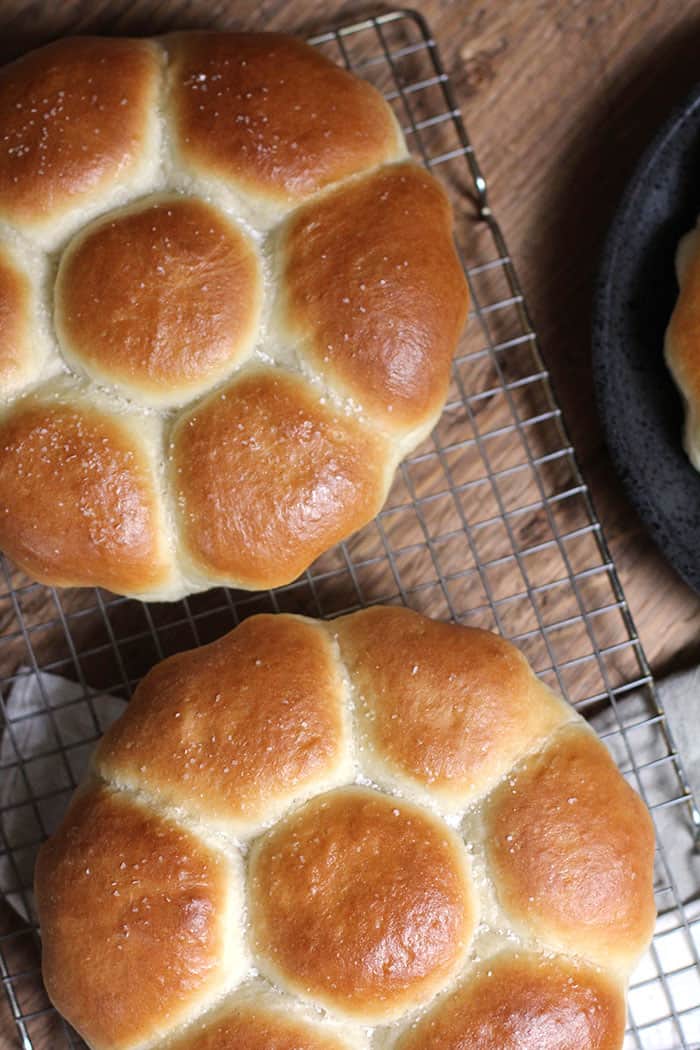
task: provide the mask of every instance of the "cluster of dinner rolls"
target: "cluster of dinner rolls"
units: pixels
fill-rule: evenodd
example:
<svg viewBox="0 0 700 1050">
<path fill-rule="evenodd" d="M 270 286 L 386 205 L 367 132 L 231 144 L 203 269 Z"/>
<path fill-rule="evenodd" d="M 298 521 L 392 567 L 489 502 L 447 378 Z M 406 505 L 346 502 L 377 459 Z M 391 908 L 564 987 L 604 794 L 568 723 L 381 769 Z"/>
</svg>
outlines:
<svg viewBox="0 0 700 1050">
<path fill-rule="evenodd" d="M 515 646 L 486 631 L 436 622 L 403 608 L 376 606 L 327 623 L 285 614 L 254 616 L 213 644 L 168 658 L 147 674 L 121 718 L 107 732 L 59 830 L 41 849 L 36 877 L 46 987 L 53 1002 L 95 1050 L 369 1050 L 619 1050 L 624 1035 L 626 979 L 652 934 L 654 837 L 648 812 L 587 724 L 538 680 Z"/>
<path fill-rule="evenodd" d="M 468 295 L 453 242 L 451 208 L 438 182 L 410 160 L 392 111 L 375 89 L 293 38 L 269 34 L 182 32 L 152 40 L 69 37 L 30 53 L 0 71 L 0 547 L 34 579 L 59 586 L 97 585 L 145 599 L 170 600 L 216 584 L 255 589 L 287 584 L 324 551 L 370 520 L 382 505 L 398 461 L 430 431 L 446 398 L 452 355 L 465 319 Z"/>
<path fill-rule="evenodd" d="M 700 226 L 696 226 L 680 240 L 676 254 L 676 273 L 680 292 L 665 335 L 665 359 L 672 376 L 681 394 L 685 408 L 684 444 L 687 455 L 695 469 L 700 470 Z"/>
</svg>

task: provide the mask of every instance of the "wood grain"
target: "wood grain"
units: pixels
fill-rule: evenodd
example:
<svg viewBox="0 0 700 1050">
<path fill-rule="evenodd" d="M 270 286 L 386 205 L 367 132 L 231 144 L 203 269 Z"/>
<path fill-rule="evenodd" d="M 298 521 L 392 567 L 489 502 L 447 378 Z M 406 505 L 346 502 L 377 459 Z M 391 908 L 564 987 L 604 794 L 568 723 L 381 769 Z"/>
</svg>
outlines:
<svg viewBox="0 0 700 1050">
<path fill-rule="evenodd" d="M 535 3 L 468 6 L 464 40 L 453 48 L 455 74 L 460 97 L 491 184 L 494 205 L 504 225 L 538 329 L 548 365 L 650 661 L 657 675 L 697 661 L 700 656 L 700 602 L 660 557 L 620 489 L 607 456 L 594 403 L 590 359 L 590 316 L 592 292 L 600 251 L 612 213 L 638 158 L 669 110 L 687 94 L 697 77 L 693 57 L 700 37 L 700 12 L 696 3 L 632 3 Z"/>
</svg>

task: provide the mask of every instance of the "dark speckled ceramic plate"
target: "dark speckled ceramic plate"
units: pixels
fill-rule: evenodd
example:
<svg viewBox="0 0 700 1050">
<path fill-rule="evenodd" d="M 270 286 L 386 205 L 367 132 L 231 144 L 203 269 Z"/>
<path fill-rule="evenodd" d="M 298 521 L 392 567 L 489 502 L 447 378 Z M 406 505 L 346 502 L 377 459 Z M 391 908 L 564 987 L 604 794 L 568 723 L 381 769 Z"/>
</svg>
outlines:
<svg viewBox="0 0 700 1050">
<path fill-rule="evenodd" d="M 593 332 L 594 370 L 598 402 L 613 462 L 629 496 L 665 557 L 692 587 L 700 593 L 700 474 L 693 469 L 682 450 L 682 403 L 663 361 L 663 338 L 678 292 L 673 261 L 679 238 L 694 225 L 700 210 L 700 88 L 668 121 L 644 155 L 621 202 L 607 240 L 595 303 Z"/>
</svg>

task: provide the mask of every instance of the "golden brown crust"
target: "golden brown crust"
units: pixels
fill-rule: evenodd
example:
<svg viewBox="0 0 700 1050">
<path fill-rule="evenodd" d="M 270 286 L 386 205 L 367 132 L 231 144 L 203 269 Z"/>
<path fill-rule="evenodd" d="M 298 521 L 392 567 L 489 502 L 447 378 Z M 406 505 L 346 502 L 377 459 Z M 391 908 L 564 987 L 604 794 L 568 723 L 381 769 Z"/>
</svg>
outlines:
<svg viewBox="0 0 700 1050">
<path fill-rule="evenodd" d="M 191 169 L 222 179 L 254 197 L 290 203 L 304 199 L 330 183 L 395 157 L 401 152 L 400 136 L 390 109 L 375 89 L 337 66 L 308 45 L 289 37 L 268 33 L 199 33 L 176 34 L 165 39 L 171 56 L 170 83 L 178 154 Z M 227 114 L 225 134 L 221 125 L 222 114 Z"/>
<path fill-rule="evenodd" d="M 389 429 L 409 431 L 427 425 L 440 410 L 446 397 L 452 357 L 466 317 L 468 298 L 466 282 L 452 242 L 452 214 L 447 198 L 436 180 L 412 163 L 389 167 L 340 188 L 301 209 L 290 220 L 283 238 L 285 265 L 282 280 L 286 322 L 295 333 L 305 339 L 304 350 L 320 373 L 337 383 Z"/>
<path fill-rule="evenodd" d="M 260 615 L 246 620 L 232 632 L 210 645 L 174 656 L 156 666 L 141 683 L 124 714 L 103 738 L 94 761 L 99 774 L 122 786 L 141 787 L 166 803 L 180 806 L 200 820 L 240 833 L 280 814 L 282 807 L 314 787 L 321 791 L 343 767 L 348 745 L 343 713 L 343 685 L 328 635 L 320 625 L 289 616 Z"/>
<path fill-rule="evenodd" d="M 148 41 L 94 37 L 65 38 L 33 51 L 0 70 L 0 125 L 4 135 L 0 152 L 0 216 L 12 222 L 32 226 L 56 217 L 122 182 L 140 161 L 156 97 L 160 64 L 155 46 Z"/>
<path fill-rule="evenodd" d="M 544 751 L 522 762 L 488 799 L 486 814 L 487 850 L 497 895 L 510 917 L 550 944 L 581 954 L 601 964 L 628 970 L 646 946 L 653 931 L 655 916 L 653 889 L 654 834 L 650 816 L 642 801 L 622 777 L 605 748 L 588 729 L 574 725 L 559 732 Z"/>
<path fill-rule="evenodd" d="M 489 959 L 473 971 L 454 993 L 440 1003 L 398 1042 L 396 1050 L 621 1050 L 625 1029 L 625 1005 L 623 988 L 592 968 L 577 966 L 566 959 L 505 952 Z"/>
<path fill-rule="evenodd" d="M 429 998 L 460 965 L 475 925 L 475 907 L 464 847 L 445 825 L 413 805 L 364 788 L 351 787 L 316 797 L 257 843 L 250 862 L 249 883 L 251 918 L 255 950 L 278 979 L 301 996 L 314 998 L 332 1011 L 370 1023 L 391 1018 Z"/>
<path fill-rule="evenodd" d="M 56 322 L 59 336 L 68 355 L 98 380 L 115 384 L 132 396 L 161 405 L 175 404 L 211 386 L 249 352 L 256 333 L 262 290 L 257 254 L 248 238 L 218 210 L 195 198 L 166 196 L 149 200 L 102 218 L 74 239 L 61 260 L 56 289 Z"/>
<path fill-rule="evenodd" d="M 224 1007 L 212 1018 L 207 1017 L 190 1028 L 182 1036 L 167 1044 L 167 1050 L 349 1050 L 349 1044 L 330 1029 L 317 1021 L 313 1022 L 294 1013 L 294 1004 L 280 997 L 277 1003 L 270 993 L 259 993 L 255 1001 L 236 999 Z"/>
<path fill-rule="evenodd" d="M 164 545 L 160 506 L 153 470 L 144 449 L 118 417 L 83 404 L 44 400 L 37 394 L 17 403 L 0 422 L 0 546 L 19 566 L 37 580 L 60 586 L 102 586 L 124 594 L 146 594 L 167 583 L 172 569 Z"/>
<path fill-rule="evenodd" d="M 563 724 L 557 702 L 539 690 L 523 659 L 510 644 L 483 632 L 432 622 L 406 610 L 376 607 L 326 625 L 285 614 L 255 616 L 212 645 L 175 656 L 152 670 L 98 750 L 92 770 L 109 785 L 77 796 L 64 826 L 41 854 L 37 886 L 50 996 L 98 1050 L 127 1050 L 164 1037 L 170 1050 L 360 1050 L 371 1040 L 403 1050 L 545 1050 L 619 1050 L 624 1021 L 624 983 L 653 930 L 653 839 L 649 815 L 589 728 Z M 483 802 L 469 809 L 458 834 L 426 807 L 350 781 L 375 779 L 367 739 L 349 734 L 357 702 L 369 705 L 361 718 L 378 721 L 390 781 L 403 761 L 415 763 L 423 801 L 451 804 L 464 769 L 485 784 L 502 775 Z M 521 717 L 528 753 L 504 771 L 480 756 L 504 748 L 518 758 L 513 726 Z M 218 855 L 234 834 L 251 841 L 244 899 L 241 857 Z M 429 783 L 424 763 L 437 757 L 455 777 Z M 402 1033 L 363 1031 L 403 1018 Z M 444 995 L 415 1025 L 405 1016 Z M 476 773 L 450 733 L 476 752 Z M 194 882 L 195 906 L 182 905 L 181 880 L 188 895 Z M 524 940 L 530 950 L 512 951 L 513 938 Z M 355 685 L 354 705 L 342 659 Z"/>
<path fill-rule="evenodd" d="M 565 707 L 538 682 L 524 657 L 513 645 L 493 633 L 430 620 L 406 608 L 377 606 L 335 621 L 342 655 L 351 672 L 362 733 L 379 762 L 378 772 L 391 782 L 426 789 L 448 808 L 460 808 L 492 787 L 516 760 L 568 716 Z"/>
<path fill-rule="evenodd" d="M 47 990 L 53 1003 L 96 1050 L 124 1048 L 153 1037 L 174 1024 L 202 1000 L 214 995 L 235 977 L 240 964 L 232 953 L 233 932 L 227 928 L 234 871 L 226 859 L 183 829 L 123 795 L 95 787 L 75 797 L 60 829 L 40 850 L 36 872 L 36 890 L 43 945 L 42 967 Z"/>
<path fill-rule="evenodd" d="M 27 274 L 22 271 L 4 247 L 0 245 L 0 396 L 14 390 L 26 382 L 30 375 L 33 357 L 32 345 L 31 288 Z"/>
<path fill-rule="evenodd" d="M 324 405 L 302 379 L 279 370 L 261 369 L 241 376 L 180 420 L 173 437 L 174 486 L 181 508 L 181 526 L 187 553 L 199 570 L 235 584 L 256 589 L 287 584 L 308 566 L 314 558 L 372 518 L 383 502 L 389 469 L 388 454 L 382 441 L 356 422 Z"/>
</svg>

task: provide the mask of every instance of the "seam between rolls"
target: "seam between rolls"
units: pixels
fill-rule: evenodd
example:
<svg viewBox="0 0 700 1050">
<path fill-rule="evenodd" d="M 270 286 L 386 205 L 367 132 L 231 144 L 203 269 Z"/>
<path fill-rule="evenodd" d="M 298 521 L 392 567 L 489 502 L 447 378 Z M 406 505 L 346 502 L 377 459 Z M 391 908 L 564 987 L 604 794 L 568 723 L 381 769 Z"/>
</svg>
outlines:
<svg viewBox="0 0 700 1050">
<path fill-rule="evenodd" d="M 625 992 L 631 975 L 619 969 L 603 966 L 583 952 L 555 946 L 540 937 L 526 925 L 516 924 L 501 901 L 487 847 L 485 814 L 492 795 L 512 774 L 523 763 L 544 752 L 560 734 L 573 728 L 591 735 L 603 746 L 597 735 L 573 707 L 554 694 L 563 707 L 564 720 L 558 723 L 532 746 L 520 754 L 490 789 L 469 805 L 461 809 L 458 814 L 459 823 L 453 830 L 462 843 L 469 856 L 472 887 L 477 903 L 479 925 L 475 931 L 462 966 L 449 985 L 419 1009 L 400 1019 L 396 1031 L 401 1032 L 431 1008 L 439 998 L 455 990 L 474 966 L 474 945 L 479 935 L 479 926 L 484 926 L 486 935 L 504 937 L 501 928 L 492 924 L 483 889 L 479 884 L 481 877 L 490 889 L 499 915 L 503 918 L 507 934 L 515 937 L 521 950 L 549 953 L 586 965 L 605 974 Z M 339 664 L 350 685 L 353 702 L 353 730 L 356 749 L 359 736 L 355 686 L 347 663 L 343 658 L 338 634 L 333 632 L 333 621 L 327 621 L 323 624 L 337 646 Z M 397 789 L 398 797 L 411 801 L 400 784 Z M 488 958 L 502 950 L 504 944 L 500 944 L 484 957 Z M 376 784 L 384 794 L 393 795 L 395 790 Z M 431 807 L 422 800 L 413 804 L 431 811 Z M 468 834 L 470 827 L 481 832 L 478 836 L 470 838 Z M 437 809 L 437 819 L 446 821 L 442 811 Z M 357 759 L 358 772 L 362 775 L 362 763 Z M 539 678 L 532 672 L 539 685 L 543 686 Z M 388 1038 L 387 1046 L 393 1046 L 393 1041 Z M 475 861 L 477 870 L 474 874 Z"/>
</svg>

